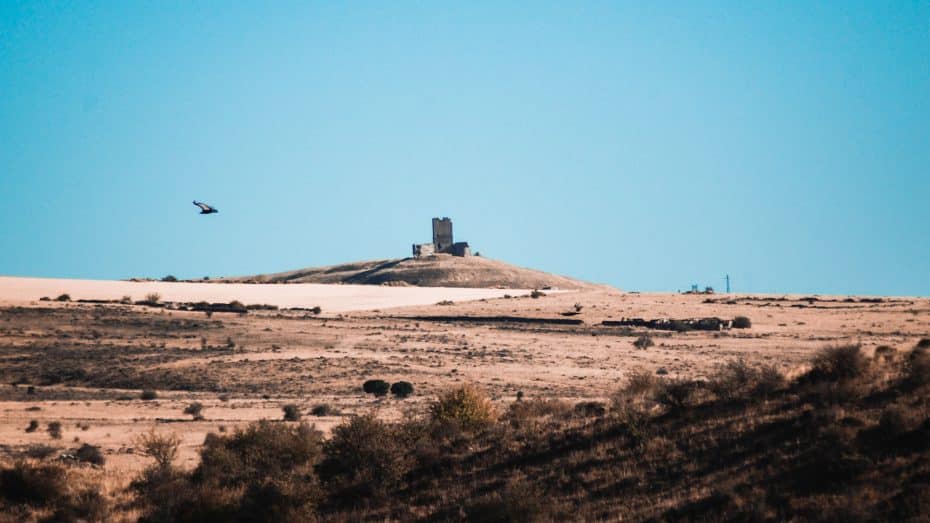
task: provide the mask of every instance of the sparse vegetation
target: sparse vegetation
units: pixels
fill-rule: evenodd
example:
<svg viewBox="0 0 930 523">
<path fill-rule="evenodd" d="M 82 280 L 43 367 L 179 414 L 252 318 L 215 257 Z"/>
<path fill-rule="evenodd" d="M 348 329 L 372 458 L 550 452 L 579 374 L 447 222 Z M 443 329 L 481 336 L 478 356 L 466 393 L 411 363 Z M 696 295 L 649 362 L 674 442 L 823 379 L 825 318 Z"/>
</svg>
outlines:
<svg viewBox="0 0 930 523">
<path fill-rule="evenodd" d="M 868 361 L 863 354 L 859 345 L 846 345 L 825 348 L 820 350 L 813 360 L 812 369 L 808 372 L 808 377 L 813 380 L 824 380 L 837 381 L 848 380 L 860 377 L 868 368 Z"/>
<path fill-rule="evenodd" d="M 67 302 L 71 301 L 71 298 L 69 294 L 63 293 L 56 297 L 55 301 L 62 302 Z"/>
<path fill-rule="evenodd" d="M 89 463 L 94 465 L 101 466 L 105 464 L 106 460 L 99 447 L 85 443 L 73 453 L 79 462 L 85 463 Z"/>
<path fill-rule="evenodd" d="M 143 454 L 155 460 L 155 467 L 166 470 L 171 468 L 173 463 L 177 456 L 181 440 L 180 437 L 173 433 L 167 434 L 158 434 L 153 427 L 150 431 L 142 434 L 136 438 L 135 443 L 141 450 Z"/>
<path fill-rule="evenodd" d="M 54 439 L 62 439 L 62 424 L 58 421 L 52 421 L 47 424 L 47 431 L 50 437 Z"/>
<path fill-rule="evenodd" d="M 529 296 L 533 299 L 538 299 L 538 298 L 546 296 L 546 294 L 538 289 L 534 289 L 530 294 Z"/>
<path fill-rule="evenodd" d="M 162 298 L 160 294 L 156 292 L 152 292 L 145 295 L 143 302 L 145 304 L 154 305 L 160 302 Z"/>
<path fill-rule="evenodd" d="M 338 410 L 330 404 L 321 404 L 313 407 L 310 412 L 312 416 L 320 417 L 327 416 L 338 415 Z"/>
</svg>

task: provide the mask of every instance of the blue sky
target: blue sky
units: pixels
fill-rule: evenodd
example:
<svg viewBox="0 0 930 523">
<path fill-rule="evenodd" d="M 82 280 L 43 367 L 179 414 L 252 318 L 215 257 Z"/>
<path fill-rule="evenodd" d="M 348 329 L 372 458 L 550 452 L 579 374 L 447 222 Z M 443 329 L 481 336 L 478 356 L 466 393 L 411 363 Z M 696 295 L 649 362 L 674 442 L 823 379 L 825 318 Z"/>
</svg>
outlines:
<svg viewBox="0 0 930 523">
<path fill-rule="evenodd" d="M 692 282 L 721 288 L 727 272 L 740 292 L 929 295 L 930 273 L 930 1 L 912 2 L 248 2 L 0 2 L 0 275 L 106 278 L 245 274 L 408 255 L 411 243 L 429 241 L 432 216 L 452 216 L 457 236 L 488 257 L 633 290 L 685 290 Z M 193 198 L 218 206 L 219 215 L 199 216 Z"/>
</svg>

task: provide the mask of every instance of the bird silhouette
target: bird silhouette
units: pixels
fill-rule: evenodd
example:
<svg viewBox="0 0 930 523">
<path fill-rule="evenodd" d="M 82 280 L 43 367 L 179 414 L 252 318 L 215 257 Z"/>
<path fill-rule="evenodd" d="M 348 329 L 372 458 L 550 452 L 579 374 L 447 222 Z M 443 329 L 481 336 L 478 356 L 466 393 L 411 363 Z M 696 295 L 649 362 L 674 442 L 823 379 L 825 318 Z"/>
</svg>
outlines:
<svg viewBox="0 0 930 523">
<path fill-rule="evenodd" d="M 202 202 L 197 202 L 196 200 L 192 203 L 201 209 L 200 214 L 207 214 L 218 213 L 218 210 L 207 204 Z"/>
</svg>

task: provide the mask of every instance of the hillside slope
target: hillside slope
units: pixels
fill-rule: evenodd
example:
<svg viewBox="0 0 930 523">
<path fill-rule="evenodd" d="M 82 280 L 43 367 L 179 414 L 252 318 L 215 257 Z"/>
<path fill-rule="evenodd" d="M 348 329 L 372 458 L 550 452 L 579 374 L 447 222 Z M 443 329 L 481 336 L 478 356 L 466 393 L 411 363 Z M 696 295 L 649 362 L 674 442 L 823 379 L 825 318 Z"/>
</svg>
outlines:
<svg viewBox="0 0 930 523">
<path fill-rule="evenodd" d="M 442 254 L 427 257 L 366 261 L 316 268 L 308 268 L 271 274 L 226 278 L 220 281 L 233 282 L 281 283 L 331 283 L 382 285 L 410 285 L 428 287 L 456 287 L 485 288 L 492 287 L 528 289 L 549 287 L 564 289 L 590 288 L 591 284 L 570 278 L 515 266 L 499 261 L 476 256 L 468 257 L 458 257 Z"/>
</svg>

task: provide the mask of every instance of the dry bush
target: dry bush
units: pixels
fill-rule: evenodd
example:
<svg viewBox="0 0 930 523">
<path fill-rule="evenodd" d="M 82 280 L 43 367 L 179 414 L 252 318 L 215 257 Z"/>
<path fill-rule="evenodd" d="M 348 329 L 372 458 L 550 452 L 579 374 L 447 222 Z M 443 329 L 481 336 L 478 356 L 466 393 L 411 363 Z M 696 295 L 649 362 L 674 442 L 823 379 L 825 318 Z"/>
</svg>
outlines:
<svg viewBox="0 0 930 523">
<path fill-rule="evenodd" d="M 519 421 L 544 417 L 549 417 L 561 419 L 570 416 L 572 412 L 572 405 L 565 401 L 556 399 L 547 399 L 535 398 L 529 400 L 513 402 L 509 405 L 506 418 L 513 421 Z"/>
<path fill-rule="evenodd" d="M 193 402 L 184 409 L 184 413 L 192 416 L 194 420 L 203 420 L 204 416 L 202 415 L 203 407 L 202 403 L 198 402 Z"/>
<path fill-rule="evenodd" d="M 305 424 L 293 425 L 277 423 L 261 420 L 236 431 L 230 436 L 219 436 L 212 433 L 208 434 L 201 449 L 201 462 L 194 472 L 194 481 L 227 485 L 241 485 L 247 483 L 260 483 L 266 479 L 281 477 L 291 472 L 296 467 L 313 462 L 319 457 L 322 439 L 319 432 Z"/>
<path fill-rule="evenodd" d="M 774 365 L 770 364 L 760 366 L 756 377 L 757 381 L 755 386 L 754 393 L 761 395 L 765 397 L 784 388 L 787 383 L 787 379 L 783 373 Z"/>
<path fill-rule="evenodd" d="M 731 327 L 737 329 L 744 329 L 751 328 L 752 324 L 750 318 L 743 316 L 737 316 L 732 320 Z"/>
<path fill-rule="evenodd" d="M 160 302 L 162 298 L 160 294 L 156 292 L 152 292 L 145 295 L 144 302 L 151 304 L 156 304 Z"/>
<path fill-rule="evenodd" d="M 295 404 L 288 404 L 281 407 L 284 413 L 283 417 L 284 421 L 299 421 L 302 416 L 299 407 Z"/>
<path fill-rule="evenodd" d="M 62 424 L 58 421 L 48 422 L 47 431 L 50 437 L 54 439 L 62 439 Z"/>
<path fill-rule="evenodd" d="M 56 453 L 57 449 L 48 445 L 40 444 L 34 444 L 36 445 L 31 445 L 24 451 L 24 455 L 27 457 L 40 460 L 45 459 Z"/>
<path fill-rule="evenodd" d="M 634 347 L 639 349 L 644 350 L 650 347 L 654 346 L 654 342 L 652 338 L 648 335 L 640 335 L 633 343 Z"/>
<path fill-rule="evenodd" d="M 908 354 L 904 372 L 904 379 L 906 384 L 914 388 L 922 386 L 930 383 L 930 349 L 919 345 Z"/>
<path fill-rule="evenodd" d="M 99 447 L 85 443 L 74 452 L 74 456 L 81 462 L 101 466 L 105 464 L 106 460 Z"/>
<path fill-rule="evenodd" d="M 329 404 L 320 404 L 313 407 L 310 411 L 311 415 L 319 417 L 326 416 L 338 415 L 339 413 L 338 409 Z"/>
<path fill-rule="evenodd" d="M 537 486 L 524 479 L 516 479 L 511 481 L 503 488 L 474 500 L 468 500 L 464 505 L 463 510 L 468 521 L 499 522 L 541 523 L 559 520 L 555 516 L 553 503 Z"/>
<path fill-rule="evenodd" d="M 64 293 L 64 294 L 59 295 L 55 300 L 61 302 L 67 302 L 71 301 L 71 298 L 69 294 Z"/>
<path fill-rule="evenodd" d="M 30 420 L 29 424 L 25 430 L 25 432 L 30 433 L 35 432 L 38 428 L 40 423 L 36 420 Z"/>
<path fill-rule="evenodd" d="M 149 401 L 157 399 L 158 395 L 156 391 L 149 389 L 144 389 L 140 395 L 140 399 L 145 401 Z"/>
<path fill-rule="evenodd" d="M 814 381 L 839 381 L 856 379 L 863 376 L 869 368 L 869 362 L 862 352 L 859 344 L 823 348 L 814 356 L 812 368 L 807 374 L 808 378 Z"/>
<path fill-rule="evenodd" d="M 677 410 L 682 409 L 691 405 L 697 393 L 701 389 L 702 384 L 696 381 L 682 378 L 676 379 L 666 379 L 660 380 L 657 386 L 655 394 L 655 401 L 671 410 Z"/>
<path fill-rule="evenodd" d="M 538 298 L 546 296 L 544 292 L 534 289 L 530 294 L 529 296 L 534 299 L 538 299 Z"/>
<path fill-rule="evenodd" d="M 11 504 L 23 504 L 33 506 L 47 506 L 59 503 L 67 494 L 67 479 L 65 471 L 61 466 L 49 464 L 33 464 L 26 462 L 17 462 L 12 467 L 0 469 L 0 495 L 7 502 Z"/>
<path fill-rule="evenodd" d="M 333 429 L 331 437 L 324 443 L 324 458 L 317 468 L 318 475 L 330 491 L 336 493 L 336 503 L 354 502 L 357 498 L 383 495 L 390 487 L 397 484 L 409 468 L 404 445 L 396 428 L 379 420 L 372 415 L 354 416 Z"/>
<path fill-rule="evenodd" d="M 180 437 L 173 433 L 169 434 L 158 434 L 153 427 L 149 432 L 139 435 L 135 441 L 135 445 L 141 449 L 143 454 L 154 459 L 158 468 L 163 469 L 170 469 L 177 456 L 179 446 L 181 441 Z"/>
<path fill-rule="evenodd" d="M 750 392 L 755 386 L 759 379 L 759 372 L 749 365 L 742 359 L 728 361 L 707 383 L 707 388 L 718 398 L 725 401 L 730 401 L 738 399 L 747 399 Z"/>
<path fill-rule="evenodd" d="M 475 430 L 487 427 L 494 423 L 498 416 L 496 410 L 484 391 L 471 384 L 466 384 L 459 387 L 449 390 L 441 395 L 430 407 L 431 417 L 435 422 L 457 426 L 463 430 Z"/>
</svg>

